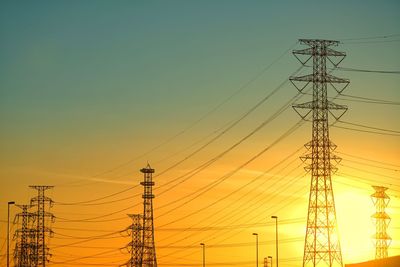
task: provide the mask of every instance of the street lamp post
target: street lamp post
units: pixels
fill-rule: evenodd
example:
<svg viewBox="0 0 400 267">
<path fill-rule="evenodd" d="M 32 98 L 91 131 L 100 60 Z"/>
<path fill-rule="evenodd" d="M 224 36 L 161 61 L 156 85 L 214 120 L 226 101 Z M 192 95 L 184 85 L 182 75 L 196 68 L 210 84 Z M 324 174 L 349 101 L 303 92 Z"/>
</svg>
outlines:
<svg viewBox="0 0 400 267">
<path fill-rule="evenodd" d="M 7 267 L 9 267 L 9 230 L 10 232 L 9 228 L 9 224 L 10 210 L 10 205 L 16 204 L 15 203 L 14 201 L 10 201 L 9 203 L 8 201 L 8 207 L 7 224 Z"/>
<path fill-rule="evenodd" d="M 256 236 L 256 267 L 258 267 L 258 233 L 253 233 L 252 235 Z"/>
<path fill-rule="evenodd" d="M 203 267 L 205 267 L 205 244 L 204 243 L 200 243 L 201 247 L 202 245 L 203 257 Z"/>
<path fill-rule="evenodd" d="M 278 217 L 276 216 L 271 216 L 272 219 L 275 219 L 276 229 L 276 267 L 279 267 L 278 262 Z"/>
</svg>

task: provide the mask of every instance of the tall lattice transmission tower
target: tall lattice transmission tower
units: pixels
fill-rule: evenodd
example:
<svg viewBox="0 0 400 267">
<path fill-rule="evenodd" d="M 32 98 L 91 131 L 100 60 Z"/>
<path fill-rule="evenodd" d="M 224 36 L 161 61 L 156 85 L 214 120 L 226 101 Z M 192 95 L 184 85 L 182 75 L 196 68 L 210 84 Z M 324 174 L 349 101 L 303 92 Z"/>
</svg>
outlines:
<svg viewBox="0 0 400 267">
<path fill-rule="evenodd" d="M 376 249 L 375 258 L 377 259 L 388 258 L 388 248 L 391 241 L 391 237 L 387 233 L 388 226 L 390 222 L 390 216 L 385 212 L 385 208 L 389 205 L 390 198 L 385 191 L 389 188 L 380 186 L 372 186 L 375 191 L 371 196 L 373 202 L 376 208 L 376 212 L 372 216 L 375 220 L 376 228 L 376 232 L 374 236 Z"/>
<path fill-rule="evenodd" d="M 141 267 L 142 249 L 142 222 L 143 216 L 140 214 L 128 214 L 128 215 L 132 220 L 132 224 L 123 231 L 126 232 L 131 236 L 131 241 L 127 244 L 125 248 L 127 249 L 130 254 L 130 259 L 124 264 L 120 266 L 135 267 Z"/>
<path fill-rule="evenodd" d="M 142 247 L 142 253 L 141 266 L 146 267 L 157 267 L 156 252 L 154 240 L 154 232 L 153 209 L 153 201 L 154 195 L 152 189 L 155 184 L 152 179 L 152 175 L 156 171 L 149 166 L 149 163 L 146 168 L 142 168 L 140 171 L 144 174 L 144 180 L 140 183 L 144 188 L 144 192 L 142 196 L 144 208 L 143 212 Z"/>
<path fill-rule="evenodd" d="M 33 206 L 29 205 L 15 205 L 23 211 L 15 215 L 14 223 L 21 223 L 21 227 L 15 231 L 14 238 L 16 241 L 14 256 L 14 262 L 16 267 L 22 267 L 33 266 L 32 262 L 32 258 L 34 254 L 33 250 L 34 246 L 35 237 L 35 233 L 32 227 L 34 220 L 34 214 L 28 210 Z"/>
<path fill-rule="evenodd" d="M 49 260 L 50 252 L 49 254 L 49 249 L 46 244 L 46 237 L 51 236 L 53 233 L 51 229 L 46 225 L 49 221 L 54 222 L 55 217 L 51 212 L 46 211 L 46 207 L 51 207 L 53 203 L 52 199 L 46 196 L 45 195 L 45 191 L 49 189 L 53 188 L 53 186 L 42 186 L 35 185 L 29 187 L 36 190 L 37 190 L 37 196 L 31 199 L 31 205 L 37 206 L 37 210 L 35 216 L 35 243 L 33 247 L 34 253 L 32 259 L 34 266 L 46 266 L 46 264 Z"/>
<path fill-rule="evenodd" d="M 310 163 L 304 168 L 311 173 L 311 184 L 309 196 L 308 214 L 303 261 L 303 266 L 343 266 L 340 244 L 337 227 L 335 206 L 331 175 L 336 170 L 335 166 L 341 159 L 332 153 L 336 147 L 329 138 L 329 125 L 328 118 L 330 113 L 337 120 L 348 110 L 346 106 L 336 104 L 328 100 L 327 85 L 330 84 L 339 94 L 349 85 L 349 80 L 336 77 L 327 73 L 327 62 L 331 62 L 334 68 L 344 59 L 346 53 L 335 51 L 330 47 L 339 45 L 339 41 L 312 39 L 300 39 L 300 44 L 307 45 L 308 48 L 293 51 L 294 56 L 305 66 L 312 58 L 312 74 L 296 77 L 290 77 L 290 81 L 302 93 L 307 93 L 308 84 L 312 83 L 312 101 L 292 106 L 303 119 L 312 118 L 312 140 L 304 146 L 310 151 L 300 159 Z M 340 86 L 334 84 L 342 84 Z"/>
</svg>

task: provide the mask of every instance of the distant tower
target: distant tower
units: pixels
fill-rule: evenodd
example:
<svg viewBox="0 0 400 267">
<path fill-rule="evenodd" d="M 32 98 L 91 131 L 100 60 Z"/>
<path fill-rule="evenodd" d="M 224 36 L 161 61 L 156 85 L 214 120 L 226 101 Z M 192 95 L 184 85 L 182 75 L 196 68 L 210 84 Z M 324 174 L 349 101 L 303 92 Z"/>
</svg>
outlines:
<svg viewBox="0 0 400 267">
<path fill-rule="evenodd" d="M 125 230 L 131 237 L 131 242 L 127 244 L 126 249 L 127 247 L 129 254 L 130 252 L 130 259 L 124 264 L 120 266 L 135 267 L 141 267 L 140 262 L 141 264 L 142 252 L 142 220 L 143 216 L 140 214 L 128 214 L 128 215 L 132 220 L 132 224 Z"/>
<path fill-rule="evenodd" d="M 380 186 L 372 186 L 375 191 L 371 196 L 373 202 L 376 208 L 376 212 L 371 217 L 375 219 L 376 227 L 376 233 L 373 237 L 375 240 L 376 251 L 375 256 L 376 259 L 388 258 L 388 248 L 390 244 L 391 240 L 390 236 L 386 233 L 389 223 L 390 223 L 390 219 L 389 215 L 385 212 L 385 208 L 389 205 L 390 198 L 385 192 L 388 188 Z"/>
<path fill-rule="evenodd" d="M 14 239 L 16 239 L 14 258 L 15 266 L 18 267 L 22 267 L 33 266 L 31 260 L 32 254 L 33 256 L 32 246 L 35 239 L 35 231 L 31 228 L 34 220 L 34 213 L 27 211 L 32 207 L 29 205 L 15 205 L 23 211 L 15 215 L 14 223 L 21 222 L 21 227 L 15 231 Z"/>
<path fill-rule="evenodd" d="M 303 261 L 303 266 L 325 266 L 323 267 L 343 266 L 340 243 L 337 229 L 335 205 L 331 177 L 331 173 L 337 169 L 333 165 L 341 159 L 332 153 L 336 147 L 329 138 L 329 127 L 328 118 L 330 113 L 336 119 L 340 118 L 348 108 L 328 101 L 327 85 L 330 84 L 339 94 L 348 86 L 349 80 L 336 77 L 327 73 L 327 62 L 331 62 L 335 68 L 345 58 L 345 53 L 336 51 L 330 47 L 338 45 L 338 41 L 311 39 L 301 39 L 300 43 L 309 47 L 307 48 L 293 51 L 294 56 L 304 65 L 312 59 L 312 65 L 313 73 L 298 77 L 290 77 L 290 81 L 302 94 L 308 84 L 312 84 L 312 101 L 292 106 L 303 119 L 308 118 L 310 113 L 312 120 L 312 141 L 304 145 L 310 152 L 301 159 L 310 163 L 305 169 L 311 172 L 311 184 L 309 196 L 308 214 Z M 334 84 L 343 84 L 340 89 Z M 335 114 L 335 111 L 340 111 L 340 114 Z M 304 84 L 299 86 L 300 82 Z"/>
<path fill-rule="evenodd" d="M 33 265 L 45 267 L 48 260 L 49 253 L 49 249 L 46 244 L 46 236 L 51 236 L 53 233 L 51 229 L 47 225 L 46 227 L 47 218 L 54 222 L 55 216 L 45 210 L 46 206 L 52 206 L 53 202 L 50 198 L 45 196 L 45 191 L 54 187 L 52 186 L 36 186 L 30 186 L 30 188 L 37 190 L 38 194 L 37 196 L 31 199 L 31 205 L 37 205 L 37 211 L 35 215 L 35 227 L 36 225 L 35 234 L 35 241 L 34 248 Z"/>
<path fill-rule="evenodd" d="M 153 210 L 153 201 L 154 196 L 152 190 L 152 188 L 155 184 L 152 179 L 152 175 L 156 171 L 149 166 L 149 163 L 146 168 L 142 168 L 140 171 L 144 174 L 144 179 L 141 185 L 144 186 L 144 194 L 142 195 L 144 207 L 143 218 L 142 243 L 142 254 L 141 267 L 157 267 L 156 252 L 154 240 L 154 233 Z"/>
</svg>

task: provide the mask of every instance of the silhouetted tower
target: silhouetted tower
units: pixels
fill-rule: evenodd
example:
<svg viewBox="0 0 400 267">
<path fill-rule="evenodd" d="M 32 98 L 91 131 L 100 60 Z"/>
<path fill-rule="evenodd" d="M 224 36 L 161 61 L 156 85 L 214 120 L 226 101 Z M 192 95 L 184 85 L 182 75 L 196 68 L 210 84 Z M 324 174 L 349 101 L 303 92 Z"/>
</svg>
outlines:
<svg viewBox="0 0 400 267">
<path fill-rule="evenodd" d="M 154 233 L 153 210 L 153 201 L 154 195 L 152 192 L 152 188 L 155 184 L 152 179 L 152 175 L 156 171 L 149 166 L 149 163 L 146 168 L 142 168 L 140 171 L 144 174 L 144 179 L 141 185 L 144 186 L 144 194 L 142 195 L 144 207 L 143 218 L 142 243 L 142 255 L 141 266 L 146 267 L 157 267 L 156 252 L 154 240 Z"/>
<path fill-rule="evenodd" d="M 131 236 L 131 242 L 127 244 L 126 248 L 130 254 L 130 259 L 124 264 L 120 266 L 135 267 L 140 267 L 141 260 L 142 256 L 142 220 L 143 216 L 140 214 L 128 214 L 128 215 L 132 220 L 132 224 L 124 230 Z"/>
<path fill-rule="evenodd" d="M 341 159 L 332 153 L 336 146 L 329 140 L 329 128 L 328 117 L 330 113 L 335 119 L 339 119 L 347 110 L 346 106 L 335 104 L 327 99 L 327 84 L 331 84 L 339 94 L 348 86 L 349 80 L 335 77 L 327 73 L 327 61 L 331 62 L 335 68 L 344 58 L 346 53 L 335 51 L 330 47 L 338 45 L 339 41 L 308 39 L 299 39 L 300 43 L 309 47 L 305 49 L 292 51 L 294 55 L 304 66 L 312 58 L 314 73 L 298 77 L 290 77 L 291 83 L 303 94 L 308 84 L 312 83 L 312 101 L 292 106 L 303 119 L 307 119 L 311 113 L 312 121 L 312 141 L 304 145 L 310 152 L 305 155 L 301 159 L 310 163 L 305 169 L 311 172 L 311 185 L 310 189 L 307 224 L 303 261 L 303 266 L 343 266 L 340 243 L 337 229 L 335 205 L 331 177 L 331 173 L 336 170 L 335 166 Z M 341 88 L 333 85 L 336 83 L 343 84 Z M 306 83 L 299 87 L 300 82 Z M 341 111 L 336 115 L 334 111 Z"/>
<path fill-rule="evenodd" d="M 50 256 L 48 247 L 46 245 L 46 236 L 51 236 L 53 233 L 51 229 L 45 225 L 49 218 L 53 223 L 55 218 L 53 214 L 45 210 L 46 206 L 52 207 L 53 202 L 50 198 L 45 196 L 45 191 L 54 187 L 52 186 L 36 186 L 30 186 L 30 188 L 37 190 L 38 194 L 37 196 L 31 199 L 31 205 L 37 206 L 37 211 L 35 215 L 35 224 L 36 222 L 35 237 L 34 254 L 33 258 L 34 266 L 45 266 L 48 261 L 48 256 Z"/>
<path fill-rule="evenodd" d="M 16 241 L 14 257 L 14 262 L 16 267 L 26 267 L 33 266 L 31 259 L 33 255 L 33 248 L 35 237 L 35 233 L 32 227 L 34 219 L 34 213 L 27 211 L 33 206 L 29 205 L 15 205 L 23 211 L 17 214 L 14 219 L 14 223 L 18 223 L 21 222 L 21 227 L 15 231 L 14 238 Z"/>
<path fill-rule="evenodd" d="M 388 188 L 380 186 L 372 186 L 376 192 L 371 195 L 374 204 L 376 208 L 376 212 L 371 217 L 375 219 L 376 227 L 376 233 L 373 237 L 375 240 L 375 245 L 376 249 L 375 258 L 377 259 L 388 258 L 388 248 L 391 241 L 391 237 L 386 233 L 387 229 L 390 222 L 390 216 L 385 212 L 385 208 L 389 205 L 390 198 L 385 192 Z"/>
</svg>

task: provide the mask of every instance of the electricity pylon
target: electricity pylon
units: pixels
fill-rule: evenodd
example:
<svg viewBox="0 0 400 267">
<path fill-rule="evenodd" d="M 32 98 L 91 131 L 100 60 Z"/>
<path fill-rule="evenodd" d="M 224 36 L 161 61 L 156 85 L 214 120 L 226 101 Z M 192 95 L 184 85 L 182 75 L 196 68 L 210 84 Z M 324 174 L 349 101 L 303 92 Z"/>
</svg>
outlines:
<svg viewBox="0 0 400 267">
<path fill-rule="evenodd" d="M 327 60 L 335 67 L 347 56 L 344 52 L 335 51 L 330 47 L 338 45 L 339 41 L 312 39 L 299 39 L 300 43 L 310 47 L 300 50 L 293 50 L 294 56 L 304 65 L 312 59 L 313 74 L 296 77 L 290 77 L 290 81 L 301 93 L 305 93 L 307 85 L 312 84 L 312 101 L 292 106 L 296 112 L 306 121 L 310 114 L 312 118 L 312 141 L 304 146 L 311 152 L 300 158 L 310 163 L 304 168 L 311 173 L 311 184 L 309 198 L 307 224 L 303 260 L 303 266 L 326 266 L 330 267 L 337 266 L 343 266 L 339 237 L 337 229 L 335 205 L 331 177 L 332 172 L 336 170 L 335 166 L 341 159 L 332 153 L 336 147 L 329 139 L 329 127 L 328 118 L 330 113 L 337 121 L 347 110 L 346 106 L 336 104 L 328 100 L 327 85 L 330 84 L 339 94 L 349 85 L 349 80 L 336 77 L 327 73 Z M 342 84 L 341 89 L 334 84 Z M 306 84 L 298 86 L 302 81 Z M 335 110 L 341 112 L 336 114 Z"/>
<path fill-rule="evenodd" d="M 144 208 L 143 216 L 142 245 L 142 251 L 141 266 L 146 267 L 157 267 L 156 250 L 154 240 L 154 233 L 153 210 L 153 201 L 154 195 L 152 191 L 152 188 L 155 184 L 152 179 L 152 175 L 156 171 L 149 166 L 149 163 L 146 168 L 142 168 L 140 171 L 144 174 L 144 180 L 140 183 L 144 188 L 144 192 L 142 196 Z"/>
<path fill-rule="evenodd" d="M 130 259 L 124 264 L 120 266 L 133 267 L 141 267 L 140 262 L 141 264 L 142 252 L 142 220 L 143 216 L 140 214 L 128 214 L 128 215 L 132 220 L 132 224 L 128 227 L 126 228 L 124 232 L 127 232 L 131 237 L 131 241 L 127 244 L 125 248 L 127 249 L 130 254 Z"/>
<path fill-rule="evenodd" d="M 15 251 L 14 256 L 14 262 L 16 267 L 26 267 L 33 266 L 32 261 L 33 252 L 32 250 L 35 238 L 35 234 L 32 227 L 34 220 L 34 213 L 27 211 L 33 206 L 29 205 L 15 205 L 20 208 L 23 212 L 17 213 L 14 219 L 14 223 L 18 223 L 21 222 L 21 227 L 15 231 L 14 239 L 16 239 Z"/>
<path fill-rule="evenodd" d="M 35 230 L 35 241 L 33 259 L 34 266 L 41 266 L 45 267 L 48 260 L 48 256 L 50 256 L 49 249 L 46 244 L 46 236 L 52 236 L 53 232 L 46 224 L 47 220 L 45 219 L 48 218 L 53 222 L 54 222 L 55 217 L 52 213 L 45 211 L 46 206 L 51 207 L 53 203 L 52 199 L 45 196 L 45 191 L 54 187 L 52 186 L 40 186 L 37 185 L 28 187 L 37 190 L 38 194 L 37 196 L 31 199 L 31 205 L 37 206 L 37 210 L 35 216 L 36 229 Z"/>
<path fill-rule="evenodd" d="M 375 240 L 375 245 L 376 249 L 375 258 L 377 259 L 388 258 L 388 248 L 391 241 L 391 237 L 386 233 L 387 229 L 390 222 L 390 216 L 385 212 L 385 208 L 389 205 L 390 198 L 385 192 L 388 188 L 380 186 L 371 186 L 376 190 L 371 196 L 373 202 L 376 208 L 376 212 L 371 217 L 375 219 L 376 227 L 376 233 L 373 237 Z"/>
</svg>

